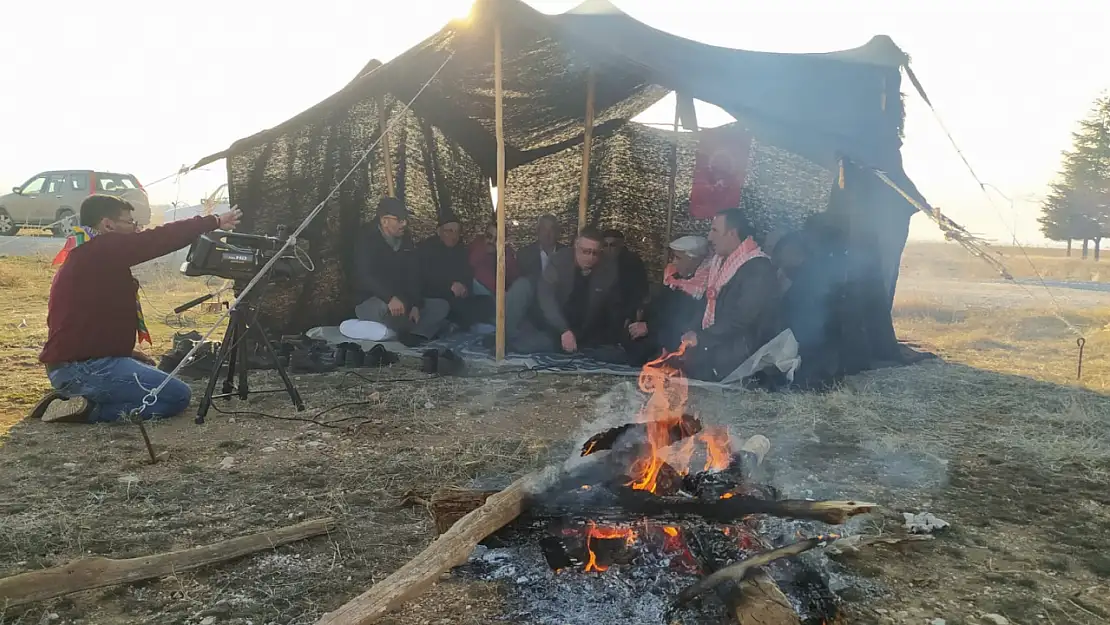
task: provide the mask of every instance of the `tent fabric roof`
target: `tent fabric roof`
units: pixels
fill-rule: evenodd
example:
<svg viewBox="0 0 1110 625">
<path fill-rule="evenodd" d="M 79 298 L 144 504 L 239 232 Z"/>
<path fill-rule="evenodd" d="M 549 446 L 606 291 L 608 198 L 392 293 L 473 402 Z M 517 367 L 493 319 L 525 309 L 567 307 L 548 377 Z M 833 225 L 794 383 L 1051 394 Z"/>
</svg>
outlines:
<svg viewBox="0 0 1110 625">
<path fill-rule="evenodd" d="M 596 72 L 595 136 L 611 133 L 672 90 L 720 106 L 749 128 L 756 137 L 826 166 L 841 156 L 884 169 L 903 180 L 900 155 L 902 116 L 899 69 L 908 58 L 887 36 L 876 37 L 860 48 L 820 54 L 790 54 L 746 51 L 708 45 L 659 31 L 628 16 L 607 0 L 589 0 L 558 16 L 539 13 L 520 0 L 478 0 L 469 19 L 454 21 L 418 45 L 382 66 L 373 61 L 353 81 L 321 103 L 276 127 L 250 136 L 198 162 L 198 166 L 247 150 L 388 93 L 402 103 L 412 99 L 442 64 L 443 68 L 413 103 L 411 109 L 468 152 L 486 177 L 495 177 L 495 154 L 492 32 L 498 19 L 503 25 L 503 80 L 507 167 L 514 168 L 581 143 L 588 70 Z"/>
</svg>

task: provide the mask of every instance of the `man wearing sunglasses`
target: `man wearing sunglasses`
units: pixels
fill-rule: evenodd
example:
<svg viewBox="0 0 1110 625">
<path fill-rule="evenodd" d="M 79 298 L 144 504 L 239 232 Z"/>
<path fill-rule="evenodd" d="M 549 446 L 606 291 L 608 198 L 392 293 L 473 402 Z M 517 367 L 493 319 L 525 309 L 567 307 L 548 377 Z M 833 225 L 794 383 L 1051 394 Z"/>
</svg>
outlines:
<svg viewBox="0 0 1110 625">
<path fill-rule="evenodd" d="M 135 347 L 150 338 L 138 296 L 139 285 L 130 268 L 181 249 L 207 231 L 234 228 L 242 214 L 237 210 L 218 216 L 199 216 L 138 232 L 130 202 L 110 195 L 92 195 L 81 202 L 79 224 L 53 263 L 60 266 L 52 283 L 48 305 L 48 337 L 40 356 L 54 389 L 32 410 L 32 417 L 48 421 L 114 421 L 140 407 L 148 391 L 165 381 L 167 374 L 156 369 L 152 360 Z M 143 410 L 142 418 L 169 417 L 183 412 L 190 402 L 190 388 L 179 380 L 171 379 L 158 395 L 154 403 Z"/>
</svg>

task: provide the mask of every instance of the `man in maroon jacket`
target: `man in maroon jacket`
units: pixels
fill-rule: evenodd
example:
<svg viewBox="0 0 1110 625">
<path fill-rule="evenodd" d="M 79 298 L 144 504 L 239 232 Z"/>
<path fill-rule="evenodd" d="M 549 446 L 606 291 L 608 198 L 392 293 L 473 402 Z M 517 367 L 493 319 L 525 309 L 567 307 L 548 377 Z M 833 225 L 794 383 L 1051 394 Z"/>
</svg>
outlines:
<svg viewBox="0 0 1110 625">
<path fill-rule="evenodd" d="M 48 301 L 48 337 L 39 359 L 45 365 L 53 390 L 32 410 L 32 418 L 40 417 L 45 421 L 113 421 L 141 406 L 144 396 L 168 377 L 154 367 L 150 358 L 136 350 L 136 339 L 150 341 L 137 296 L 139 286 L 130 268 L 185 247 L 202 234 L 219 228 L 230 229 L 238 223 L 241 214 L 237 209 L 220 216 L 199 216 L 137 233 L 130 203 L 114 196 L 92 195 L 84 200 L 80 208 L 80 224 L 54 263 L 63 262 L 53 280 Z M 143 418 L 174 416 L 183 412 L 190 402 L 190 388 L 178 379 L 171 379 L 158 395 L 154 404 L 142 412 Z"/>
</svg>

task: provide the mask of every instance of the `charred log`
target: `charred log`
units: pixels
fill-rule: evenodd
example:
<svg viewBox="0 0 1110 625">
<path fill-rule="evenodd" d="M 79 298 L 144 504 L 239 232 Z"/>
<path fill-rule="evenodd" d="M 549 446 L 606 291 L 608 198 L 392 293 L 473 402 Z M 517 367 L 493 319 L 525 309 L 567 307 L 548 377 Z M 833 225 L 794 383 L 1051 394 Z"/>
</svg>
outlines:
<svg viewBox="0 0 1110 625">
<path fill-rule="evenodd" d="M 626 489 L 613 493 L 613 505 L 594 505 L 587 503 L 575 506 L 550 505 L 538 500 L 532 500 L 525 516 L 530 519 L 549 518 L 586 518 L 602 520 L 616 520 L 643 517 L 659 520 L 679 522 L 686 519 L 701 519 L 727 524 L 734 523 L 749 515 L 763 514 L 784 518 L 815 520 L 832 525 L 841 525 L 853 516 L 870 512 L 877 504 L 850 501 L 768 500 L 746 495 L 708 501 L 683 497 L 659 496 L 646 492 Z"/>
<path fill-rule="evenodd" d="M 685 589 L 679 595 L 676 602 L 680 605 L 685 604 L 705 592 L 716 589 L 724 584 L 742 581 L 761 567 L 779 559 L 795 556 L 827 543 L 828 537 L 819 536 L 791 544 L 780 548 L 760 553 L 734 564 L 721 569 Z"/>
<path fill-rule="evenodd" d="M 648 428 L 655 423 L 638 422 L 621 425 L 602 432 L 593 436 L 584 443 L 580 455 L 585 456 L 601 451 L 622 448 L 639 448 L 648 443 Z M 666 437 L 664 446 L 670 445 L 698 433 L 702 430 L 702 425 L 699 419 L 691 415 L 684 414 L 680 419 L 676 421 L 665 430 Z"/>
</svg>

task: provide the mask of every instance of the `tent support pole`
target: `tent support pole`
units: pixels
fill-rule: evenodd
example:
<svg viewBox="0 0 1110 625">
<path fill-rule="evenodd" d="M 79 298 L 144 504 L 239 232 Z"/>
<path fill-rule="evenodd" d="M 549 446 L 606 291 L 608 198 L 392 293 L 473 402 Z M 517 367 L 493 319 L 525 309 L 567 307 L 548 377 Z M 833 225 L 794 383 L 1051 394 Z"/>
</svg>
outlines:
<svg viewBox="0 0 1110 625">
<path fill-rule="evenodd" d="M 494 27 L 494 66 L 495 114 L 497 153 L 497 198 L 495 207 L 497 226 L 496 265 L 496 313 L 495 356 L 497 361 L 503 360 L 505 356 L 506 339 L 505 316 L 505 285 L 506 207 L 506 172 L 503 118 L 502 55 L 502 26 L 499 18 Z"/>
<path fill-rule="evenodd" d="M 578 231 L 586 227 L 589 186 L 589 176 L 594 120 L 594 111 L 596 76 L 592 68 L 588 71 L 587 82 L 587 95 L 585 113 L 585 124 L 584 128 L 582 160 L 579 195 Z"/>
<path fill-rule="evenodd" d="M 388 195 L 394 198 L 395 194 L 394 173 L 392 159 L 392 153 L 388 130 L 388 116 L 386 106 L 386 97 L 384 92 L 378 102 L 379 114 L 379 122 L 380 132 L 382 136 L 381 143 L 385 179 Z"/>
<path fill-rule="evenodd" d="M 672 239 L 673 213 L 676 202 L 676 185 L 678 161 L 678 136 L 680 120 L 680 112 L 678 100 L 678 93 L 676 90 L 675 94 L 676 98 L 674 119 L 673 126 L 673 140 L 671 145 L 669 162 L 670 166 L 668 190 L 667 219 L 665 233 L 664 246 L 668 246 Z"/>
</svg>

